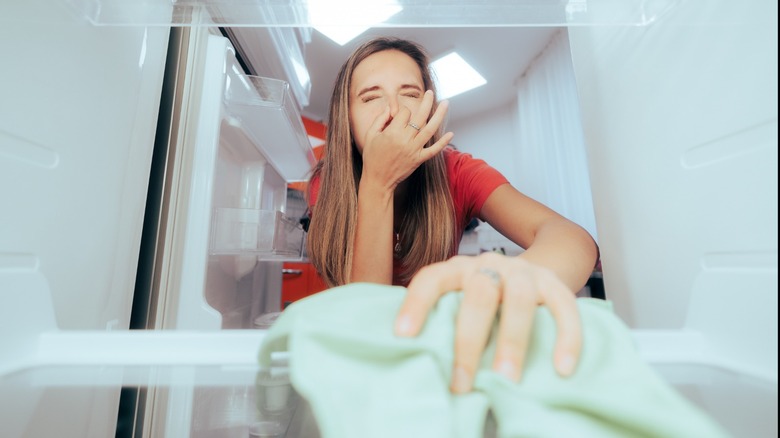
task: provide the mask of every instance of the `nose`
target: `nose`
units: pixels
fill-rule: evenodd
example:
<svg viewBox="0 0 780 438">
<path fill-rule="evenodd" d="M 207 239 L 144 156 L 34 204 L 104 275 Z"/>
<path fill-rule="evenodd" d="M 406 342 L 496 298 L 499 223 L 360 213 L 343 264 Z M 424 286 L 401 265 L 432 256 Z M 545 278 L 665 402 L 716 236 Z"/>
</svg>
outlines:
<svg viewBox="0 0 780 438">
<path fill-rule="evenodd" d="M 400 105 L 396 96 L 390 96 L 388 99 L 388 104 L 390 108 L 390 114 L 391 118 L 394 118 L 398 112 L 400 108 Z"/>
</svg>

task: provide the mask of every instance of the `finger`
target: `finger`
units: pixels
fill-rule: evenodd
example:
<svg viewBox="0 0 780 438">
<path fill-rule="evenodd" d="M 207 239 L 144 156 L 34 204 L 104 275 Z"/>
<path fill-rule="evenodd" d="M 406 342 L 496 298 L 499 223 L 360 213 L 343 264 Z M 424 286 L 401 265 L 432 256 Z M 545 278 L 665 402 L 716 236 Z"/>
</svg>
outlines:
<svg viewBox="0 0 780 438">
<path fill-rule="evenodd" d="M 574 372 L 581 353 L 582 343 L 582 333 L 581 322 L 574 293 L 550 274 L 543 276 L 539 282 L 539 289 L 543 296 L 544 301 L 556 321 L 557 333 L 554 354 L 554 364 L 557 371 L 561 376 L 569 376 Z"/>
<path fill-rule="evenodd" d="M 448 261 L 436 263 L 423 267 L 413 278 L 407 288 L 407 292 L 397 316 L 395 326 L 395 333 L 399 336 L 416 336 L 421 329 L 430 311 L 442 295 L 450 291 L 460 289 L 462 281 L 459 266 L 459 257 L 455 256 Z"/>
<path fill-rule="evenodd" d="M 434 113 L 424 125 L 421 125 L 420 136 L 418 136 L 426 142 L 436 133 L 443 121 L 448 111 L 449 103 L 448 101 L 442 101 L 439 105 Z"/>
<path fill-rule="evenodd" d="M 504 286 L 502 303 L 493 369 L 511 380 L 516 382 L 521 379 L 532 332 L 535 313 L 538 306 L 535 289 L 535 284 L 526 276 L 508 275 Z"/>
<path fill-rule="evenodd" d="M 454 135 L 452 132 L 448 132 L 441 137 L 438 141 L 429 147 L 424 148 L 420 151 L 420 158 L 421 162 L 427 161 L 434 156 L 439 153 L 448 145 L 449 145 Z"/>
<path fill-rule="evenodd" d="M 465 393 L 471 390 L 474 377 L 490 334 L 498 307 L 500 296 L 500 285 L 494 283 L 491 277 L 473 270 L 471 274 L 466 278 L 463 289 L 464 293 L 456 320 L 455 344 L 453 377 L 451 383 L 451 390 L 457 394 Z"/>
<path fill-rule="evenodd" d="M 436 124 L 436 129 L 442 123 L 449 109 L 449 100 L 445 100 L 440 102 L 430 119 L 428 123 L 432 122 Z"/>
<path fill-rule="evenodd" d="M 369 128 L 368 132 L 370 133 L 377 134 L 382 132 L 389 119 L 390 115 L 390 107 L 386 106 L 382 113 L 377 116 Z"/>
<path fill-rule="evenodd" d="M 427 90 L 424 94 L 420 105 L 415 113 L 411 117 L 410 121 L 421 127 L 428 123 L 431 116 L 431 111 L 435 98 L 434 94 L 432 90 Z"/>
<path fill-rule="evenodd" d="M 415 131 L 407 125 L 411 119 L 411 110 L 407 107 L 405 105 L 401 105 L 390 123 L 388 127 L 394 129 L 401 131 L 406 130 Z M 416 134 L 416 132 L 413 133 Z"/>
</svg>

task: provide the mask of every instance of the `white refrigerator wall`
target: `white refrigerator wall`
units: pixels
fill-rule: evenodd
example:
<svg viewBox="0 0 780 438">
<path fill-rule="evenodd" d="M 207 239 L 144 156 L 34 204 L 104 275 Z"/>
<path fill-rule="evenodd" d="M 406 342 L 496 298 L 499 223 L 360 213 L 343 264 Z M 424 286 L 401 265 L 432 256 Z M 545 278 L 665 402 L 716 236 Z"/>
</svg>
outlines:
<svg viewBox="0 0 780 438">
<path fill-rule="evenodd" d="M 757 1 L 680 2 L 671 14 L 646 27 L 594 27 L 569 29 L 587 144 L 606 289 L 619 315 L 633 328 L 691 328 L 710 336 L 714 349 L 761 374 L 777 376 L 777 103 L 777 2 Z"/>
<path fill-rule="evenodd" d="M 8 2 L 1 10 L 8 19 L 0 21 L 0 58 L 2 62 L 0 91 L 0 279 L 4 285 L 11 274 L 29 287 L 49 287 L 57 324 L 60 329 L 128 328 L 168 38 L 168 28 L 120 27 L 99 27 L 87 25 L 62 3 Z M 45 309 L 18 308 L 3 297 L 3 308 L 20 318 Z"/>
<path fill-rule="evenodd" d="M 167 28 L 119 27 L 93 27 L 74 17 L 62 2 L 21 2 L 5 2 L 1 9 L 0 34 L 0 250 L 0 369 L 22 367 L 38 354 L 38 335 L 44 331 L 128 329 L 168 37 Z M 0 392 L 0 423 L 3 437 L 65 436 L 70 437 L 103 437 L 115 435 L 119 386 L 50 388 L 32 384 Z M 60 421 L 52 421 L 52 411 Z"/>
</svg>

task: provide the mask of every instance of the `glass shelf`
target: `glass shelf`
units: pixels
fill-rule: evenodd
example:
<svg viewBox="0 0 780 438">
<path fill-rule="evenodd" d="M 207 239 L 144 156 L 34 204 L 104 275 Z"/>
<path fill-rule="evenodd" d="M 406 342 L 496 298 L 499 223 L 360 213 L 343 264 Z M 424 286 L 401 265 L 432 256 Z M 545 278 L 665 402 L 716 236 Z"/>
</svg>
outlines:
<svg viewBox="0 0 780 438">
<path fill-rule="evenodd" d="M 209 438 L 258 437 L 271 438 L 292 437 L 309 438 L 316 435 L 302 427 L 315 423 L 307 403 L 298 395 L 285 375 L 272 375 L 269 371 L 258 368 L 211 365 L 124 365 L 100 366 L 78 365 L 74 366 L 49 366 L 29 368 L 8 376 L 0 376 L 0 399 L 8 409 L 2 416 L 4 436 L 54 436 L 71 437 L 84 436 L 83 418 L 93 419 L 101 415 L 117 415 L 116 411 L 108 412 L 104 406 L 94 401 L 118 397 L 133 399 L 141 392 L 163 404 L 154 413 L 165 417 L 166 429 L 172 436 L 188 436 L 192 438 Z M 117 436 L 129 436 L 135 418 L 128 412 L 120 411 L 116 428 Z M 109 429 L 104 435 L 89 429 L 95 435 L 108 436 Z"/>
<path fill-rule="evenodd" d="M 77 14 L 95 24 L 104 25 L 245 26 L 259 27 L 278 26 L 297 27 L 319 25 L 401 27 L 407 26 L 446 27 L 491 26 L 583 26 L 606 25 L 648 25 L 674 7 L 681 0 L 494 0 L 487 2 L 480 0 L 463 1 L 459 0 L 378 0 L 370 3 L 366 0 L 350 0 L 338 2 L 331 0 L 96 0 L 63 0 L 71 5 Z M 369 7 L 373 9 L 388 8 L 399 11 L 381 23 L 370 22 L 354 12 Z M 330 19 L 316 21 L 311 17 L 309 5 L 318 5 L 318 1 L 326 3 Z"/>
</svg>

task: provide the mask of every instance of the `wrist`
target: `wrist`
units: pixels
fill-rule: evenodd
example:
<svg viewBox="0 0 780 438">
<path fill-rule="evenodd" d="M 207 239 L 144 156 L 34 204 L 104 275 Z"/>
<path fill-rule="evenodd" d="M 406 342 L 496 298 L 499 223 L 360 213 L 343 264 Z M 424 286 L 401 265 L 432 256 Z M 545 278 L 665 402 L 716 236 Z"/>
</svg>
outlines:
<svg viewBox="0 0 780 438">
<path fill-rule="evenodd" d="M 360 181 L 358 188 L 358 198 L 373 199 L 385 203 L 392 203 L 396 184 L 383 184 L 371 178 L 363 177 Z"/>
</svg>

